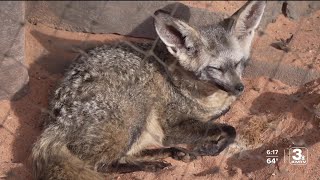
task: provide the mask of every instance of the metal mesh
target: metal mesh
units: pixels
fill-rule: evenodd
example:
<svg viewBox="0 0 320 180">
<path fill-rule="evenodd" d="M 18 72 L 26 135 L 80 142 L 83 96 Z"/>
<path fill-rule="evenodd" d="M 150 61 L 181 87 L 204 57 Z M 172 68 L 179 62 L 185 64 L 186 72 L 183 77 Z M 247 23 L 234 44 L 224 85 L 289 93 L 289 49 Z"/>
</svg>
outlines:
<svg viewBox="0 0 320 180">
<path fill-rule="evenodd" d="M 230 179 L 228 178 L 241 179 L 237 175 L 241 169 L 241 174 L 250 179 L 262 177 L 254 173 L 264 173 L 268 175 L 266 178 L 271 178 L 275 172 L 285 174 L 289 179 L 296 178 L 292 176 L 292 168 L 290 172 L 285 170 L 291 165 L 288 162 L 282 163 L 287 157 L 283 151 L 293 146 L 298 146 L 311 147 L 319 142 L 320 139 L 308 139 L 309 133 L 315 133 L 315 130 L 319 130 L 319 120 L 315 117 L 319 117 L 319 111 L 314 104 L 308 104 L 305 99 L 310 99 L 310 95 L 305 89 L 305 81 L 314 70 L 313 64 L 319 63 L 320 45 L 317 49 L 313 49 L 315 52 L 312 59 L 312 62 L 305 66 L 310 68 L 305 70 L 301 80 L 301 84 L 297 87 L 295 93 L 287 94 L 286 99 L 290 102 L 286 108 L 288 112 L 293 111 L 302 106 L 310 115 L 307 121 L 302 121 L 301 126 L 295 135 L 285 135 L 288 133 L 283 133 L 283 123 L 267 124 L 267 128 L 274 135 L 267 139 L 263 140 L 261 144 L 249 147 L 243 143 L 241 134 L 232 145 L 227 148 L 217 157 L 212 157 L 200 158 L 194 162 L 192 162 L 178 165 L 183 167 L 184 171 L 175 172 L 175 169 L 154 173 L 151 176 L 150 173 L 134 174 L 112 174 L 108 177 L 118 178 L 155 179 L 171 179 L 172 177 L 180 179 L 201 178 L 206 179 L 215 178 Z M 29 103 L 24 102 L 19 103 L 20 99 L 10 104 L 17 107 L 11 107 L 0 120 L 0 130 L 6 132 L 8 136 L 13 136 L 17 139 L 23 139 L 25 135 L 31 135 L 34 141 L 37 137 L 39 133 L 25 133 L 22 131 L 14 131 L 9 122 L 11 117 L 18 113 L 13 111 L 20 111 L 20 108 L 27 104 L 29 106 L 24 109 L 39 109 L 35 112 L 40 112 L 50 114 L 50 112 L 46 109 L 46 105 L 42 103 L 37 104 L 36 101 Z M 274 80 L 280 66 L 288 53 L 295 57 L 297 61 L 304 62 L 304 59 L 296 51 L 290 51 L 287 53 L 283 51 L 281 56 L 274 60 L 274 65 L 269 77 L 269 81 L 262 85 L 259 93 L 262 93 Z M 6 71 L 10 72 L 18 65 L 29 71 L 30 79 L 35 79 L 34 72 L 30 72 L 31 68 L 15 58 L 9 53 L 15 42 L 14 40 L 5 52 L 1 54 L 1 59 L 8 58 L 15 60 L 16 64 L 7 67 Z M 133 45 L 129 40 L 125 42 L 133 48 L 145 55 L 145 58 L 151 56 L 164 66 L 166 66 L 159 57 L 155 55 L 154 50 L 155 46 L 159 39 L 158 37 L 153 43 L 151 50 L 145 51 Z M 262 118 L 263 113 L 253 113 L 244 108 L 249 106 L 243 102 L 246 97 L 246 93 L 236 103 L 239 111 L 246 115 L 249 120 L 255 115 Z M 25 179 L 24 173 L 29 175 L 26 176 L 31 178 L 30 167 L 21 171 L 12 171 L 0 177 L 1 178 Z M 280 160 L 273 165 L 266 164 L 266 156 L 265 152 L 269 149 L 279 149 L 278 159 Z M 85 47 L 88 40 L 92 34 L 87 33 L 83 42 L 77 47 L 73 46 L 68 48 L 78 54 L 86 55 L 86 50 L 79 47 Z M 292 43 L 299 34 L 307 32 L 302 26 L 308 17 L 305 17 L 296 22 L 297 27 L 293 34 Z M 17 34 L 24 29 L 29 22 L 19 22 L 14 19 L 9 19 L 16 22 L 17 26 Z M 73 8 L 72 2 L 69 2 L 63 10 L 60 19 L 60 23 L 65 17 L 65 12 Z M 21 148 L 30 153 L 32 140 L 31 139 L 29 145 L 12 147 L 14 152 L 16 148 Z M 20 126 L 29 126 L 33 128 L 38 128 L 37 120 L 29 121 L 32 125 L 24 123 Z M 25 161 L 26 158 L 19 158 L 21 162 L 5 162 L 0 160 L 1 166 L 11 163 L 24 163 L 29 166 Z M 203 6 L 209 10 L 215 2 L 198 2 Z M 190 173 L 190 172 L 195 165 L 204 167 L 203 171 Z M 227 115 L 218 121 L 228 122 L 234 117 Z M 319 25 L 315 25 L 313 31 L 320 32 Z M 273 166 L 268 168 L 267 172 L 261 172 L 266 166 Z M 313 125 L 307 132 L 305 128 L 309 124 Z M 92 26 L 99 24 L 99 21 L 92 21 Z M 248 166 L 243 164 L 252 164 L 256 163 L 256 167 Z M 246 123 L 244 121 L 242 127 L 238 126 L 235 128 L 245 128 Z M 47 78 L 53 82 L 60 78 Z M 37 118 L 40 116 L 33 113 L 30 116 Z M 0 91 L 7 92 L 7 90 L 0 86 Z M 99 12 L 94 12 L 99 14 L 97 19 L 103 18 Z M 275 118 L 275 116 L 266 116 L 267 122 L 269 118 Z M 0 67 L 3 66 L 5 61 L 0 61 Z M 269 34 L 264 34 L 264 36 L 270 36 L 273 40 L 273 36 Z M 255 44 L 260 44 L 257 42 L 263 38 L 258 38 Z M 315 151 L 313 156 L 320 156 Z M 174 14 L 178 4 L 171 13 Z M 53 91 L 54 87 L 50 87 L 49 91 Z M 6 140 L 1 139 L 0 145 Z M 253 52 L 257 48 L 253 45 Z M 53 36 L 59 31 L 55 30 Z M 27 85 L 28 78 L 24 80 Z M 279 168 L 279 161 L 281 166 L 281 171 Z M 251 61 L 257 62 L 256 58 Z M 109 6 L 106 1 L 105 6 Z M 291 48 L 291 42 L 288 47 Z M 208 163 L 209 160 L 214 163 Z M 250 76 L 246 78 L 250 80 Z M 191 3 L 196 4 L 196 2 Z M 165 68 L 170 69 L 170 67 Z"/>
</svg>

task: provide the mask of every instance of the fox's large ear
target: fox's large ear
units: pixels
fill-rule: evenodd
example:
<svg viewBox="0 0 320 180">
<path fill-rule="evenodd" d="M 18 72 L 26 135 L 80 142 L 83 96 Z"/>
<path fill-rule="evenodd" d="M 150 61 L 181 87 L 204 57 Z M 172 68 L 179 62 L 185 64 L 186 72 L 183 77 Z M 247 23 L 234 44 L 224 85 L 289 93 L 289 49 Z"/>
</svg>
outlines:
<svg viewBox="0 0 320 180">
<path fill-rule="evenodd" d="M 193 28 L 186 23 L 178 19 L 174 18 L 168 13 L 162 10 L 157 10 L 154 14 L 155 21 L 154 22 L 155 27 L 156 31 L 160 38 L 166 45 L 170 53 L 176 56 L 179 56 L 179 52 L 183 51 L 184 50 L 189 50 L 194 49 L 196 43 L 199 38 L 198 32 Z"/>
<path fill-rule="evenodd" d="M 228 30 L 234 35 L 239 38 L 246 37 L 244 36 L 249 35 L 253 33 L 253 32 L 258 26 L 262 17 L 266 5 L 266 1 L 248 1 L 236 12 L 229 18 Z"/>
</svg>

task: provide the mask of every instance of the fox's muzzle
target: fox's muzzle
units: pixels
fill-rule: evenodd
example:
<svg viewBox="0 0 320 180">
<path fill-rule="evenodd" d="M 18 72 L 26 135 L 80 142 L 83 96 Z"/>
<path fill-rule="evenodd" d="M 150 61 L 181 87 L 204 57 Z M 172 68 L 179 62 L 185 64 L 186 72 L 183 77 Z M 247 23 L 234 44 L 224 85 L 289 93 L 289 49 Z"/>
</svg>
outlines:
<svg viewBox="0 0 320 180">
<path fill-rule="evenodd" d="M 214 83 L 216 84 L 218 88 L 222 90 L 230 93 L 231 94 L 236 96 L 240 96 L 243 92 L 245 88 L 243 84 L 241 83 L 237 83 L 237 84 L 233 86 L 231 85 L 229 86 L 222 83 L 221 84 L 216 82 Z"/>
<path fill-rule="evenodd" d="M 236 84 L 234 88 L 235 89 L 235 93 L 237 94 L 241 94 L 244 90 L 244 85 L 241 83 L 237 84 Z"/>
</svg>

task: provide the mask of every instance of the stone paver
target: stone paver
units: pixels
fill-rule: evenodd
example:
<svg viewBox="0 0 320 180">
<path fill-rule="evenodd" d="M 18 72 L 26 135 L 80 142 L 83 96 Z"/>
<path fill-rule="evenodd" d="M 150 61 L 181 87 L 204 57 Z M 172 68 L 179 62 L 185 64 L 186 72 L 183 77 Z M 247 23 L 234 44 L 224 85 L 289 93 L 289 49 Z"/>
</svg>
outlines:
<svg viewBox="0 0 320 180">
<path fill-rule="evenodd" d="M 23 65 L 24 61 L 24 31 L 23 27 L 24 23 L 24 2 L 20 1 L 0 1 L 0 22 L 1 26 L 0 31 L 0 99 L 7 99 L 12 97 L 22 88 L 27 84 L 28 80 L 28 74 L 26 69 Z"/>
</svg>

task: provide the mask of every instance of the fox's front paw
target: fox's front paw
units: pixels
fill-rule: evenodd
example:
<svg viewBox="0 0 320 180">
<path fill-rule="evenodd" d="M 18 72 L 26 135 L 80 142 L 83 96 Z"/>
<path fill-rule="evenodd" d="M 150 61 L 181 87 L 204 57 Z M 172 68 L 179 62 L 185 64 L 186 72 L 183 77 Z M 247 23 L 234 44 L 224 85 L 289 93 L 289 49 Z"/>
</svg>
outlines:
<svg viewBox="0 0 320 180">
<path fill-rule="evenodd" d="M 194 149 L 194 152 L 199 155 L 202 156 L 207 156 L 205 155 L 211 156 L 215 156 L 219 154 L 220 150 L 219 146 L 214 142 L 209 142 L 202 144 Z"/>
<path fill-rule="evenodd" d="M 178 160 L 185 162 L 190 162 L 196 159 L 197 159 L 197 157 L 194 153 L 190 152 L 189 151 L 185 149 L 179 149 L 181 148 L 172 150 L 172 158 Z"/>
</svg>

